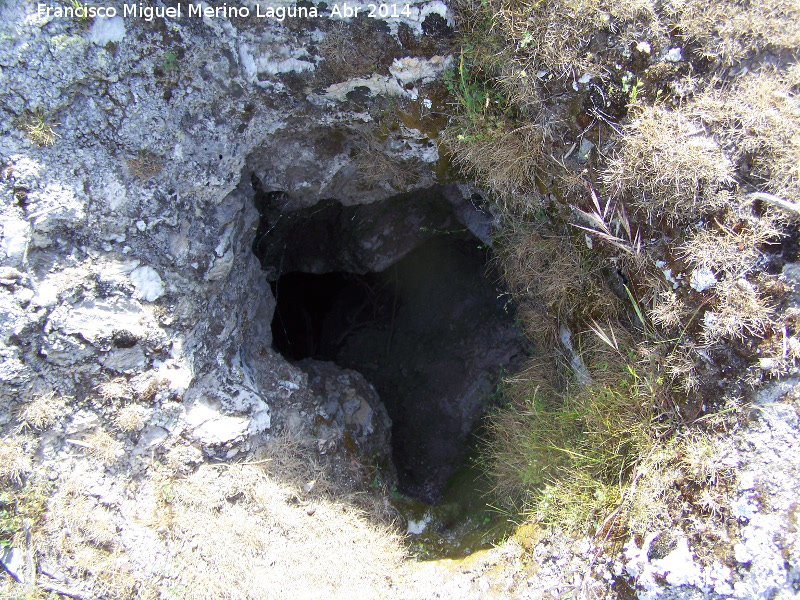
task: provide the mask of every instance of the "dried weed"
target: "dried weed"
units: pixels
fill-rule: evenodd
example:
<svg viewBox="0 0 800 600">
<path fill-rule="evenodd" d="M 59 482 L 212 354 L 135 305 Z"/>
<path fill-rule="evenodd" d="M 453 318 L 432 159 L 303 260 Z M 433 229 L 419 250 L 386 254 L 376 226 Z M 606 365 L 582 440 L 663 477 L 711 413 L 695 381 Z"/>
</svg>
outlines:
<svg viewBox="0 0 800 600">
<path fill-rule="evenodd" d="M 797 26 L 797 17 L 800 12 L 800 3 L 796 0 L 752 0 L 745 3 L 734 0 L 671 0 L 666 6 L 686 40 L 699 42 L 704 55 L 719 59 L 726 65 L 763 50 L 793 49 L 800 46 L 800 31 Z"/>
<path fill-rule="evenodd" d="M 84 439 L 89 455 L 93 457 L 104 464 L 111 464 L 117 461 L 122 454 L 122 443 L 115 439 L 102 429 L 98 429 Z"/>
<path fill-rule="evenodd" d="M 524 214 L 539 209 L 543 202 L 536 184 L 537 169 L 543 157 L 542 148 L 544 132 L 538 124 L 531 124 L 512 127 L 491 124 L 479 120 L 464 123 L 462 128 L 447 129 L 442 135 L 442 141 L 454 154 L 454 163 L 465 171 L 473 173 L 475 177 L 499 196 L 514 213 Z"/>
<path fill-rule="evenodd" d="M 129 405 L 119 410 L 114 417 L 114 424 L 120 429 L 125 432 L 132 432 L 141 429 L 143 421 L 143 416 L 141 407 L 134 405 Z"/>
<path fill-rule="evenodd" d="M 124 401 L 133 399 L 133 390 L 125 377 L 116 377 L 97 386 L 97 389 L 102 399 L 106 401 Z"/>
<path fill-rule="evenodd" d="M 729 206 L 732 202 L 735 180 L 734 163 L 707 131 L 703 124 L 680 110 L 671 111 L 651 105 L 640 109 L 638 117 L 624 128 L 620 152 L 610 163 L 605 175 L 606 184 L 617 194 L 623 193 L 632 199 L 636 207 L 657 218 L 665 217 L 674 222 L 684 222 Z"/>
<path fill-rule="evenodd" d="M 137 153 L 135 157 L 126 161 L 129 172 L 132 176 L 142 180 L 146 180 L 151 178 L 162 170 L 163 166 L 163 158 L 149 151 L 142 150 Z"/>
<path fill-rule="evenodd" d="M 51 393 L 37 396 L 30 402 L 22 406 L 17 415 L 17 418 L 22 428 L 28 429 L 41 430 L 45 429 L 53 423 L 64 405 L 64 399 L 56 396 L 55 391 Z"/>
<path fill-rule="evenodd" d="M 31 456 L 24 449 L 25 443 L 25 439 L 19 436 L 8 436 L 0 439 L 0 481 L 19 484 L 22 482 L 23 475 L 30 472 L 32 468 Z"/>
<path fill-rule="evenodd" d="M 703 338 L 706 344 L 717 343 L 724 339 L 730 339 L 750 337 L 760 337 L 773 323 L 774 312 L 766 303 L 764 299 L 753 286 L 743 280 L 728 280 L 719 283 L 715 288 L 716 303 L 711 310 L 706 311 L 703 320 Z"/>
<path fill-rule="evenodd" d="M 389 530 L 373 525 L 357 510 L 319 495 L 309 499 L 296 487 L 278 481 L 256 466 L 203 466 L 188 478 L 170 483 L 171 543 L 184 548 L 175 579 L 185 590 L 186 599 L 235 597 L 242 598 L 363 598 L 394 597 L 392 586 L 399 581 L 403 552 L 398 538 Z M 272 469 L 296 479 L 300 470 L 293 464 L 286 462 Z"/>
</svg>

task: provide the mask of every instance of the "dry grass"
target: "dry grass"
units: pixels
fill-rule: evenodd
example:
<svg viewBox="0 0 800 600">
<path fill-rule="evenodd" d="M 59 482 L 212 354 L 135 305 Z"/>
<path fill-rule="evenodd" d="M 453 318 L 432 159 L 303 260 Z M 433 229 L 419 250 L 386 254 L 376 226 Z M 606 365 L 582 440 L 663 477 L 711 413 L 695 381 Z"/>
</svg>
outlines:
<svg viewBox="0 0 800 600">
<path fill-rule="evenodd" d="M 362 23 L 354 22 L 340 22 L 335 25 L 320 44 L 320 54 L 325 60 L 325 65 L 336 81 L 342 82 L 354 77 L 368 77 L 377 72 L 388 73 L 388 68 L 401 49 L 394 38 Z"/>
<path fill-rule="evenodd" d="M 570 370 L 549 364 L 549 372 L 515 377 L 507 392 L 508 404 L 492 416 L 490 452 L 500 491 L 526 503 L 534 516 L 569 527 L 596 524 L 615 508 L 614 527 L 644 533 L 650 526 L 671 526 L 676 507 L 689 503 L 698 513 L 718 519 L 722 507 L 713 436 L 694 425 L 709 370 L 699 367 L 704 344 L 736 347 L 762 336 L 777 354 L 775 372 L 784 372 L 795 359 L 793 329 L 778 322 L 771 276 L 762 274 L 766 244 L 774 244 L 790 216 L 777 213 L 780 203 L 800 203 L 800 103 L 800 65 L 777 71 L 751 64 L 748 74 L 734 78 L 727 67 L 745 56 L 798 48 L 800 1 L 670 0 L 664 5 L 644 0 L 613 5 L 593 0 L 563 1 L 465 0 L 462 15 L 462 60 L 448 87 L 459 104 L 459 115 L 441 137 L 454 154 L 454 162 L 496 194 L 505 229 L 498 248 L 500 268 L 520 307 L 518 314 L 529 335 L 556 349 L 559 323 L 567 323 L 573 331 L 603 323 L 632 324 L 639 343 L 621 342 L 632 354 L 612 360 L 599 358 L 582 335 L 578 349 L 594 380 L 584 388 L 555 383 L 552 373 Z M 586 72 L 606 90 L 620 84 L 628 103 L 627 122 L 593 115 L 582 88 L 570 84 Z M 575 125 L 592 116 L 603 122 L 582 131 L 598 148 L 587 164 L 575 167 L 559 155 L 575 138 Z M 616 202 L 620 212 L 594 220 L 585 203 L 585 182 Z M 687 285 L 697 269 L 713 273 L 717 282 L 700 293 Z M 642 87 L 628 92 L 618 64 L 621 50 Z M 582 232 L 565 231 L 565 220 L 577 217 L 593 241 L 587 249 Z M 680 64 L 662 60 L 663 52 L 680 44 L 685 54 Z M 602 363 L 614 377 L 597 376 Z M 569 218 L 562 203 L 576 203 Z M 718 61 L 698 61 L 699 52 Z M 649 360 L 638 362 L 637 351 Z"/>
<path fill-rule="evenodd" d="M 576 240 L 563 233 L 539 233 L 534 225 L 525 226 L 519 225 L 513 229 L 507 228 L 501 240 L 499 263 L 505 281 L 523 308 L 523 313 L 549 315 L 548 321 L 552 324 L 559 320 L 570 320 L 578 318 L 616 319 L 624 313 L 624 306 L 605 284 L 601 261 L 597 255 L 590 252 L 583 239 Z M 532 339 L 542 339 L 541 333 L 548 331 L 546 323 L 539 319 L 522 318 Z M 555 335 L 550 330 L 549 339 Z"/>
<path fill-rule="evenodd" d="M 796 134 L 800 127 L 800 115 L 796 92 L 800 79 L 800 64 L 781 72 L 764 71 L 752 73 L 738 80 L 731 86 L 716 86 L 700 97 L 692 109 L 705 120 L 714 124 L 724 144 L 731 147 L 730 151 L 735 161 L 742 164 L 741 170 L 748 183 L 790 201 L 800 202 L 800 145 Z"/>
<path fill-rule="evenodd" d="M 25 132 L 32 143 L 37 146 L 52 146 L 59 137 L 54 128 L 61 124 L 41 110 L 37 110 L 33 112 L 28 111 L 21 119 L 20 126 Z"/>
<path fill-rule="evenodd" d="M 136 589 L 142 587 L 131 573 L 122 566 L 126 562 L 118 560 L 125 550 L 120 543 L 114 514 L 95 500 L 87 498 L 81 491 L 81 484 L 76 481 L 69 481 L 61 487 L 60 491 L 51 499 L 44 531 L 45 536 L 38 541 L 37 553 L 55 562 L 66 565 L 73 576 L 85 580 L 97 596 L 122 600 L 137 596 Z"/>
<path fill-rule="evenodd" d="M 513 126 L 481 119 L 464 122 L 462 127 L 446 130 L 442 135 L 442 141 L 454 154 L 454 163 L 465 171 L 473 174 L 482 184 L 486 185 L 501 198 L 514 213 L 523 214 L 534 211 L 542 206 L 542 200 L 536 181 L 538 168 L 543 158 L 541 151 L 544 133 L 541 127 L 535 124 Z"/>
<path fill-rule="evenodd" d="M 652 308 L 649 312 L 649 316 L 653 323 L 658 326 L 667 330 L 671 330 L 676 329 L 686 324 L 691 312 L 685 303 L 679 298 L 675 292 L 669 290 L 658 292 L 655 296 Z"/>
<path fill-rule="evenodd" d="M 64 399 L 56 396 L 55 391 L 51 393 L 37 396 L 30 402 L 22 406 L 17 414 L 17 418 L 22 428 L 26 429 L 43 430 L 50 426 L 55 420 L 64 405 Z"/>
<path fill-rule="evenodd" d="M 723 443 L 712 433 L 706 433 L 693 429 L 683 435 L 677 436 L 659 446 L 642 463 L 638 470 L 640 474 L 636 484 L 636 493 L 631 494 L 625 508 L 625 519 L 631 532 L 643 535 L 657 529 L 667 529 L 675 524 L 676 516 L 675 507 L 693 508 L 698 514 L 715 519 L 722 517 L 720 507 L 724 505 L 725 489 L 719 483 L 730 476 L 731 468 L 721 463 L 726 450 Z"/>
<path fill-rule="evenodd" d="M 685 344 L 676 346 L 664 360 L 663 368 L 666 375 L 671 378 L 675 385 L 685 393 L 688 394 L 698 388 L 700 381 L 700 376 L 697 367 L 697 356 L 696 351 L 691 343 L 687 342 Z"/>
<path fill-rule="evenodd" d="M 748 2 L 733 0 L 670 0 L 666 6 L 686 41 L 698 41 L 705 56 L 719 59 L 725 64 L 730 64 L 747 56 L 763 50 L 796 49 L 800 44 L 800 30 L 797 26 L 797 20 L 800 15 L 800 3 L 796 0 L 752 0 Z"/>
<path fill-rule="evenodd" d="M 581 340 L 584 361 L 588 366 L 592 382 L 583 387 L 573 383 L 559 389 L 543 364 L 509 380 L 507 391 L 508 404 L 490 417 L 489 464 L 497 482 L 497 491 L 521 503 L 533 519 L 567 529 L 596 530 L 609 512 L 622 502 L 623 484 L 631 481 L 637 464 L 653 449 L 674 416 L 667 404 L 664 386 L 654 375 L 628 359 L 629 342 L 621 329 L 616 339 L 617 350 L 601 344 Z"/>
<path fill-rule="evenodd" d="M 418 182 L 423 172 L 423 163 L 417 158 L 404 159 L 393 155 L 385 148 L 383 144 L 373 138 L 364 136 L 362 143 L 358 149 L 355 165 L 366 182 L 372 185 L 387 182 L 394 188 L 400 190 L 406 190 L 411 186 Z"/>
<path fill-rule="evenodd" d="M 757 73 L 746 76 L 731 85 L 712 84 L 695 100 L 673 110 L 655 106 L 641 107 L 632 123 L 624 128 L 620 151 L 605 173 L 605 181 L 615 193 L 629 196 L 641 210 L 659 218 L 664 217 L 675 223 L 685 223 L 724 209 L 738 213 L 747 202 L 736 194 L 740 183 L 749 183 L 790 201 L 800 200 L 800 144 L 797 140 L 800 118 L 793 90 L 800 80 L 800 68 L 795 67 L 783 73 Z"/>
<path fill-rule="evenodd" d="M 174 584 L 180 586 L 186 599 L 248 598 L 382 598 L 395 596 L 392 586 L 399 583 L 403 551 L 398 538 L 389 530 L 371 524 L 358 510 L 320 495 L 308 496 L 299 489 L 274 479 L 256 466 L 204 466 L 187 479 L 177 480 L 169 485 L 170 524 L 169 537 L 172 547 L 181 549 L 181 560 L 176 569 Z"/>
<path fill-rule="evenodd" d="M 123 431 L 130 432 L 141 429 L 143 422 L 143 416 L 141 407 L 134 405 L 129 405 L 119 410 L 114 417 L 114 424 Z"/>
<path fill-rule="evenodd" d="M 104 464 L 111 464 L 117 461 L 120 457 L 122 453 L 122 443 L 115 439 L 102 429 L 98 429 L 85 438 L 89 455 Z"/>
<path fill-rule="evenodd" d="M 133 176 L 142 180 L 146 180 L 151 178 L 162 170 L 163 166 L 163 159 L 150 151 L 142 150 L 137 153 L 135 157 L 126 161 L 129 173 Z"/>
<path fill-rule="evenodd" d="M 596 72 L 602 70 L 601 59 L 587 50 L 593 36 L 612 27 L 626 38 L 652 39 L 662 34 L 653 3 L 649 0 L 636 0 L 628 2 L 610 4 L 596 0 L 579 0 L 575 1 L 559 0 L 537 1 L 491 0 L 488 4 L 488 9 L 493 15 L 493 23 L 506 37 L 510 55 L 516 60 L 508 62 L 510 69 L 505 73 L 506 79 L 521 79 L 519 71 L 528 71 L 531 78 L 537 69 L 546 68 L 560 77 L 579 77 L 585 72 Z"/>
<path fill-rule="evenodd" d="M 732 278 L 742 277 L 755 268 L 762 257 L 761 247 L 769 240 L 781 236 L 781 230 L 774 221 L 767 216 L 760 218 L 753 215 L 740 216 L 728 214 L 722 224 L 716 223 L 716 227 L 708 226 L 698 232 L 677 249 L 679 256 L 694 267 L 711 269 Z"/>
<path fill-rule="evenodd" d="M 705 213 L 717 211 L 731 204 L 735 180 L 734 165 L 731 159 L 708 133 L 702 123 L 683 111 L 671 111 L 650 105 L 641 109 L 636 119 L 623 130 L 622 146 L 617 157 L 611 161 L 605 176 L 607 185 L 617 194 L 624 192 L 638 208 L 658 218 L 665 217 L 674 222 L 694 220 Z"/>
<path fill-rule="evenodd" d="M 258 449 L 255 457 L 260 461 L 264 461 L 264 468 L 271 479 L 301 490 L 308 486 L 309 482 L 313 482 L 314 495 L 332 495 L 336 490 L 329 477 L 324 466 L 319 462 L 317 454 L 313 447 L 314 441 L 303 440 L 287 432 L 271 437 L 266 445 Z"/>
<path fill-rule="evenodd" d="M 22 482 L 23 475 L 30 472 L 32 468 L 31 457 L 24 449 L 24 438 L 17 436 L 6 436 L 0 440 L 0 481 L 5 482 L 18 484 Z"/>
<path fill-rule="evenodd" d="M 711 344 L 718 342 L 722 339 L 753 337 L 760 337 L 773 322 L 773 312 L 758 292 L 748 283 L 741 280 L 726 280 L 715 286 L 716 304 L 705 313 L 703 320 L 703 337 L 706 343 Z"/>
<path fill-rule="evenodd" d="M 134 394 L 133 390 L 125 377 L 116 377 L 97 386 L 97 389 L 102 399 L 106 401 L 120 401 L 131 400 Z"/>
</svg>

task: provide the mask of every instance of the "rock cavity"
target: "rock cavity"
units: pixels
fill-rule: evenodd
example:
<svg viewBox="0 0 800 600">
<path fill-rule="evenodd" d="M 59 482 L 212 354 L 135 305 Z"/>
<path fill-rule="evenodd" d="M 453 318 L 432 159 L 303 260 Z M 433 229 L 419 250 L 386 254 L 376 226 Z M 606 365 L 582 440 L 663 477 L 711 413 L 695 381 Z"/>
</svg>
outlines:
<svg viewBox="0 0 800 600">
<path fill-rule="evenodd" d="M 401 491 L 430 503 L 437 501 L 447 480 L 463 462 L 467 437 L 484 411 L 501 369 L 512 369 L 525 348 L 514 322 L 513 312 L 488 265 L 492 252 L 471 230 L 486 238 L 489 218 L 452 189 L 437 187 L 365 205 L 347 206 L 331 199 L 306 208 L 293 208 L 282 193 L 258 193 L 255 200 L 262 216 L 253 247 L 266 272 L 276 303 L 272 324 L 273 348 L 292 361 L 314 358 L 360 372 L 374 385 L 392 420 L 392 449 Z"/>
</svg>

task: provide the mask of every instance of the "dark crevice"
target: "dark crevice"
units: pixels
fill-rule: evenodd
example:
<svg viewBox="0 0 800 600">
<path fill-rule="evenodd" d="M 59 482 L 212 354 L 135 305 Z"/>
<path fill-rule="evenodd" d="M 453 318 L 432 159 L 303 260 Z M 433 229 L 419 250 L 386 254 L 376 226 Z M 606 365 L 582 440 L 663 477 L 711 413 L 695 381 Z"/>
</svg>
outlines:
<svg viewBox="0 0 800 600">
<path fill-rule="evenodd" d="M 347 207 L 330 202 L 288 213 L 272 212 L 262 231 L 263 240 L 254 247 L 265 268 L 277 303 L 272 322 L 273 348 L 293 362 L 308 358 L 333 362 L 361 373 L 375 386 L 392 419 L 393 457 L 403 493 L 435 503 L 448 479 L 463 462 L 468 435 L 483 412 L 501 368 L 510 369 L 525 352 L 509 306 L 487 270 L 491 252 L 457 222 L 446 199 L 428 192 L 417 197 L 400 197 L 365 207 Z M 371 220 L 366 222 L 364 208 L 369 208 Z M 380 239 L 376 232 L 388 233 Z"/>
</svg>

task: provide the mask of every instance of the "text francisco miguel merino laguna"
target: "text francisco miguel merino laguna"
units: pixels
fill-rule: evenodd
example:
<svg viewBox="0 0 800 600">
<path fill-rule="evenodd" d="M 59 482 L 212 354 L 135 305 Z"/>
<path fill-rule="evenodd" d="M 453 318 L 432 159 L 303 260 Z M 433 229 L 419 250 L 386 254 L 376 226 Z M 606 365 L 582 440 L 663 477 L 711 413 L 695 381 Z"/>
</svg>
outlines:
<svg viewBox="0 0 800 600">
<path fill-rule="evenodd" d="M 71 18 L 92 18 L 103 17 L 112 18 L 117 16 L 139 18 L 150 21 L 156 18 L 162 18 L 179 19 L 187 13 L 189 17 L 210 18 L 246 18 L 252 15 L 258 18 L 268 18 L 282 21 L 287 17 L 314 18 L 318 16 L 318 11 L 316 7 L 295 6 L 263 7 L 257 4 L 254 14 L 247 6 L 229 6 L 225 4 L 221 6 L 213 7 L 190 4 L 186 7 L 179 5 L 171 7 L 162 7 L 145 6 L 141 4 L 124 4 L 121 12 L 116 7 L 106 6 L 85 5 L 69 6 L 52 6 L 42 3 L 37 3 L 37 12 L 40 17 Z M 333 10 L 331 16 L 337 16 Z"/>
</svg>

